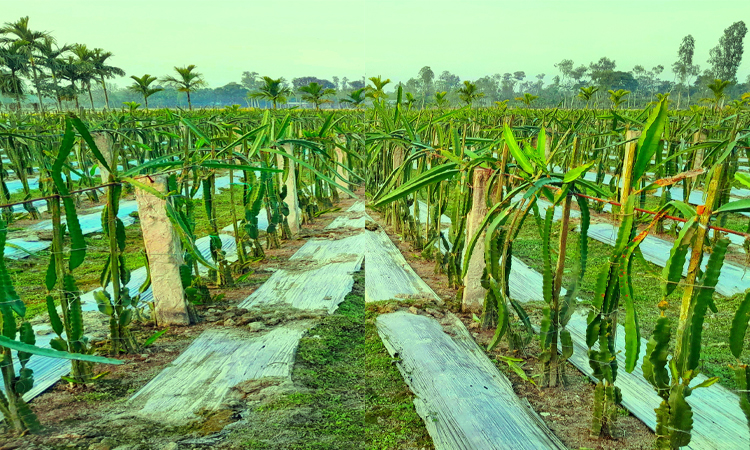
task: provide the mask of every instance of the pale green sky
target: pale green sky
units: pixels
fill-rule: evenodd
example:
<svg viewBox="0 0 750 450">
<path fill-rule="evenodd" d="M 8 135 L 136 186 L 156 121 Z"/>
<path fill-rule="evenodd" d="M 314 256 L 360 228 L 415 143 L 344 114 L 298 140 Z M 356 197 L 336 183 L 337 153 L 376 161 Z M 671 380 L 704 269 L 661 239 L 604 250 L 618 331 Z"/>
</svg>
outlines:
<svg viewBox="0 0 750 450">
<path fill-rule="evenodd" d="M 124 69 L 129 75 L 149 73 L 161 77 L 177 65 L 196 64 L 213 88 L 240 79 L 242 71 L 248 70 L 275 77 L 317 76 L 321 78 L 383 75 L 395 81 L 405 81 L 426 64 L 438 74 L 446 69 L 467 80 L 490 74 L 524 70 L 529 78 L 544 72 L 548 83 L 557 72 L 553 65 L 566 57 L 584 65 L 605 55 L 617 61 L 617 69 L 629 70 L 638 63 L 648 68 L 661 63 L 666 69 L 662 77 L 672 77 L 670 69 L 682 37 L 691 33 L 696 41 L 695 62 L 706 68 L 709 49 L 716 45 L 724 29 L 737 20 L 750 21 L 750 0 L 698 1 L 691 0 L 611 1 L 578 0 L 556 1 L 530 0 L 386 0 L 374 1 L 352 0 L 66 0 L 0 0 L 0 23 L 29 15 L 31 28 L 51 31 L 60 43 L 82 43 L 114 52 L 112 63 Z M 743 81 L 750 71 L 750 36 L 738 77 Z"/>
</svg>

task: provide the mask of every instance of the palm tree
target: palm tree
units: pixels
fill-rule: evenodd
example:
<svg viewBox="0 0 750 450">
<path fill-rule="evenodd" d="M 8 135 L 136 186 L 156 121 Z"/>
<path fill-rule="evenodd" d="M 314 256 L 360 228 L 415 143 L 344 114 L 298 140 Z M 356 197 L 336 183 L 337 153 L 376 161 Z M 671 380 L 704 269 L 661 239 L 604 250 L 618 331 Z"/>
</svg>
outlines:
<svg viewBox="0 0 750 450">
<path fill-rule="evenodd" d="M 416 103 L 417 99 L 412 93 L 408 92 L 404 95 L 406 95 L 406 100 L 403 102 L 406 107 L 410 110 L 412 106 Z"/>
<path fill-rule="evenodd" d="M 95 55 L 85 44 L 75 44 L 71 47 L 71 51 L 77 59 L 74 63 L 77 67 L 74 69 L 77 71 L 76 78 L 81 84 L 81 88 L 85 88 L 87 91 L 89 96 L 92 112 L 95 108 L 91 88 L 92 81 L 97 78 L 94 59 Z"/>
<path fill-rule="evenodd" d="M 447 97 L 448 93 L 447 91 L 443 91 L 439 92 L 435 92 L 434 95 L 435 104 L 440 108 L 447 105 L 448 101 Z"/>
<path fill-rule="evenodd" d="M 600 89 L 594 86 L 589 86 L 587 87 L 581 87 L 577 96 L 586 102 L 586 108 L 588 108 L 590 101 L 593 97 L 595 93 Z"/>
<path fill-rule="evenodd" d="M 262 77 L 263 83 L 259 88 L 257 92 L 249 93 L 247 97 L 251 98 L 260 99 L 272 102 L 273 104 L 273 109 L 277 108 L 278 103 L 284 103 L 287 101 L 287 97 L 292 94 L 292 90 L 285 84 L 285 78 L 273 79 L 267 76 Z"/>
<path fill-rule="evenodd" d="M 465 80 L 462 87 L 460 87 L 457 91 L 459 98 L 463 101 L 469 106 L 475 101 L 483 97 L 484 97 L 484 93 L 479 92 L 475 83 Z"/>
<path fill-rule="evenodd" d="M 509 99 L 507 99 L 500 101 L 496 101 L 494 102 L 500 111 L 504 111 L 507 110 L 509 101 Z"/>
<path fill-rule="evenodd" d="M 715 79 L 710 83 L 707 86 L 712 93 L 714 97 L 712 98 L 703 99 L 703 100 L 714 104 L 714 111 L 722 107 L 723 107 L 723 100 L 726 95 L 724 92 L 727 87 L 731 84 L 731 81 L 726 81 L 719 79 Z"/>
<path fill-rule="evenodd" d="M 16 96 L 16 93 L 24 94 L 23 88 L 24 90 L 23 84 L 16 84 L 17 77 L 13 77 L 10 72 L 0 71 L 0 95 L 7 96 Z"/>
<path fill-rule="evenodd" d="M 112 78 L 116 76 L 125 76 L 125 71 L 120 68 L 113 66 L 106 65 L 107 58 L 108 59 L 114 55 L 110 52 L 106 52 L 100 48 L 94 49 L 92 59 L 95 73 L 99 78 L 104 92 L 106 108 L 109 108 L 109 103 L 108 94 L 105 82 L 105 78 Z"/>
<path fill-rule="evenodd" d="M 370 77 L 369 79 L 372 85 L 367 87 L 366 96 L 371 98 L 376 101 L 387 98 L 387 95 L 384 90 L 384 87 L 392 81 L 388 79 L 383 80 L 381 76 L 376 77 Z"/>
<path fill-rule="evenodd" d="M 88 76 L 82 68 L 83 67 L 76 58 L 72 56 L 57 58 L 56 61 L 60 78 L 64 79 L 70 82 L 70 85 L 58 90 L 58 95 L 61 100 L 74 100 L 77 111 L 80 107 L 79 102 L 79 97 L 80 91 L 76 84 L 76 83 L 80 81 L 82 87 L 85 78 Z"/>
<path fill-rule="evenodd" d="M 21 97 L 24 93 L 24 86 L 20 75 L 27 75 L 29 66 L 28 57 L 22 41 L 13 41 L 0 46 L 0 65 L 5 67 L 11 72 L 3 75 L 4 95 L 14 95 L 18 110 L 21 110 Z"/>
<path fill-rule="evenodd" d="M 340 103 L 345 104 L 350 104 L 357 108 L 366 100 L 365 92 L 367 88 L 360 88 L 348 94 L 348 96 L 342 99 L 340 99 Z"/>
<path fill-rule="evenodd" d="M 139 107 L 142 106 L 138 103 L 133 101 L 129 102 L 123 102 L 123 105 L 127 106 L 130 114 L 134 114 L 135 110 Z"/>
<path fill-rule="evenodd" d="M 631 93 L 630 91 L 622 89 L 618 89 L 617 91 L 611 90 L 607 90 L 610 95 L 609 99 L 612 104 L 613 109 L 617 109 L 619 105 L 625 102 L 625 97 Z"/>
<path fill-rule="evenodd" d="M 0 35 L 12 35 L 16 38 L 5 37 L 1 38 L 0 42 L 18 42 L 22 49 L 25 53 L 31 68 L 32 80 L 36 90 L 40 108 L 43 110 L 42 96 L 39 82 L 40 76 L 40 70 L 38 67 L 35 51 L 42 42 L 51 38 L 48 32 L 33 31 L 28 28 L 29 16 L 21 18 L 15 22 L 6 22 L 0 30 Z"/>
<path fill-rule="evenodd" d="M 186 92 L 189 110 L 192 110 L 191 93 L 201 87 L 206 86 L 202 73 L 194 72 L 196 65 L 189 65 L 185 67 L 174 67 L 174 69 L 177 73 L 178 77 L 171 76 L 167 76 L 161 80 L 176 88 L 180 92 Z"/>
<path fill-rule="evenodd" d="M 527 107 L 530 107 L 531 103 L 540 97 L 529 93 L 523 93 L 525 94 L 521 97 L 516 97 L 515 100 L 523 102 Z"/>
<path fill-rule="evenodd" d="M 66 52 L 70 50 L 70 46 L 66 45 L 59 47 L 55 44 L 55 39 L 48 37 L 40 43 L 38 45 L 39 58 L 40 64 L 49 70 L 54 85 L 55 95 L 58 104 L 58 108 L 61 112 L 62 110 L 61 96 L 59 82 L 59 73 L 61 66 L 59 58 Z"/>
<path fill-rule="evenodd" d="M 320 84 L 316 82 L 310 82 L 307 86 L 303 86 L 298 89 L 300 93 L 302 93 L 301 97 L 303 100 L 314 104 L 316 110 L 319 110 L 321 104 L 331 102 L 330 100 L 323 98 L 328 95 L 333 95 L 336 93 L 335 89 L 329 88 L 325 88 Z"/>
<path fill-rule="evenodd" d="M 148 97 L 156 93 L 165 90 L 162 88 L 151 88 L 150 86 L 157 78 L 148 74 L 146 74 L 141 77 L 133 76 L 129 77 L 134 80 L 134 83 L 127 88 L 130 90 L 139 93 L 143 96 L 146 110 L 148 110 Z"/>
</svg>

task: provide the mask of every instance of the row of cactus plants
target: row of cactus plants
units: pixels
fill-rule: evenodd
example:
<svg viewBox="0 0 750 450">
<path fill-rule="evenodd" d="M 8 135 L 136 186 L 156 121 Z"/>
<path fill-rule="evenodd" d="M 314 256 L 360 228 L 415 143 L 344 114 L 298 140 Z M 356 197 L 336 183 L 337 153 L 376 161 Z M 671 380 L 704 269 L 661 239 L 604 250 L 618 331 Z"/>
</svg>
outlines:
<svg viewBox="0 0 750 450">
<path fill-rule="evenodd" d="M 3 373 L 6 393 L 0 402 L 0 408 L 16 432 L 36 431 L 39 425 L 22 397 L 31 388 L 33 377 L 27 363 L 33 353 L 73 359 L 71 375 L 64 378 L 71 383 L 90 383 L 102 375 L 94 373 L 94 362 L 119 362 L 95 356 L 84 331 L 81 297 L 74 273 L 85 261 L 87 243 L 75 212 L 81 193 L 74 190 L 99 184 L 79 175 L 105 171 L 106 202 L 102 211 L 102 223 L 109 254 L 100 277 L 102 289 L 93 293 L 100 311 L 110 318 L 110 355 L 139 352 L 141 346 L 129 329 L 131 322 L 143 318 L 137 296 L 149 286 L 145 283 L 138 292 L 129 292 L 130 271 L 127 265 L 125 227 L 118 215 L 122 196 L 135 187 L 167 200 L 167 213 L 182 241 L 186 263 L 182 275 L 186 295 L 197 301 L 205 300 L 206 286 L 198 271 L 198 263 L 208 266 L 216 284 L 230 284 L 232 279 L 229 263 L 224 259 L 217 221 L 216 180 L 218 172 L 242 173 L 243 194 L 240 203 L 245 213 L 237 214 L 235 201 L 230 204 L 232 216 L 244 219 L 235 224 L 239 232 L 235 235 L 241 255 L 247 253 L 246 242 L 255 260 L 263 257 L 257 218 L 264 205 L 269 214 L 269 229 L 265 238 L 269 246 L 278 245 L 279 240 L 292 238 L 286 218 L 289 213 L 285 198 L 295 195 L 306 196 L 309 221 L 331 204 L 339 189 L 354 196 L 348 184 L 342 184 L 332 156 L 335 134 L 346 135 L 348 144 L 339 144 L 351 158 L 346 168 L 355 178 L 363 166 L 357 156 L 356 124 L 351 118 L 328 115 L 274 117 L 268 113 L 251 118 L 233 117 L 214 123 L 205 117 L 196 118 L 167 112 L 149 121 L 134 121 L 129 124 L 123 118 L 99 117 L 103 121 L 86 123 L 76 116 L 46 116 L 50 135 L 27 136 L 27 140 L 12 132 L 2 134 L 1 138 L 18 142 L 49 143 L 55 140 L 55 130 L 59 131 L 57 152 L 38 155 L 39 187 L 46 196 L 53 227 L 50 260 L 46 278 L 48 312 L 55 337 L 51 342 L 52 349 L 30 349 L 35 340 L 30 324 L 24 320 L 25 309 L 14 292 L 4 263 L 0 269 L 9 301 L 2 303 L 3 335 L 14 342 L 0 342 L 4 355 Z M 193 198 L 201 190 L 209 226 L 211 258 L 205 259 L 195 247 L 196 211 Z M 141 179 L 162 173 L 168 174 L 167 192 L 157 192 Z M 283 174 L 286 168 L 286 175 L 299 178 L 300 192 L 287 192 L 282 181 L 274 174 Z M 94 139 L 88 129 L 109 135 L 109 139 Z M 279 150 L 284 145 L 292 145 L 293 153 Z M 292 160 L 297 164 L 294 173 L 288 170 Z M 25 191 L 23 200 L 31 200 L 29 191 Z M 248 267 L 247 257 L 237 265 Z M 12 349 L 20 352 L 13 362 Z M 3 222 L 2 242 L 7 230 Z M 70 162 L 71 155 L 76 157 L 76 165 Z M 238 134 L 244 128 L 251 131 Z"/>
<path fill-rule="evenodd" d="M 592 410 L 592 435 L 616 435 L 616 406 L 622 399 L 615 382 L 618 369 L 616 335 L 619 312 L 625 310 L 625 371 L 633 371 L 639 361 L 641 337 L 631 279 L 633 257 L 650 230 L 661 230 L 666 213 L 681 215 L 688 223 L 670 229 L 677 237 L 673 254 L 665 271 L 671 293 L 681 278 L 688 242 L 697 228 L 723 222 L 730 214 L 749 210 L 748 200 L 733 201 L 727 196 L 733 179 L 743 180 L 738 159 L 747 153 L 747 114 L 739 109 L 734 116 L 720 118 L 703 109 L 681 112 L 668 112 L 669 96 L 664 96 L 644 111 L 535 111 L 520 118 L 485 110 L 457 110 L 407 115 L 397 104 L 392 110 L 376 104 L 369 113 L 368 154 L 373 156 L 373 171 L 368 173 L 368 190 L 388 222 L 426 256 L 438 255 L 437 269 L 445 270 L 450 284 L 460 289 L 478 242 L 483 242 L 485 258 L 482 286 L 486 289 L 482 318 L 483 326 L 496 328 L 490 349 L 507 335 L 510 350 L 529 342 L 514 329 L 527 327 L 528 315 L 510 295 L 509 285 L 514 239 L 528 215 L 534 216 L 540 233 L 544 307 L 540 333 L 543 384 L 551 387 L 560 382 L 558 365 L 572 354 L 572 343 L 565 327 L 575 307 L 575 300 L 587 265 L 586 236 L 589 206 L 601 211 L 603 204 L 577 195 L 584 193 L 610 200 L 620 227 L 610 260 L 599 272 L 587 328 L 589 359 L 597 382 Z M 670 318 L 659 318 L 654 336 L 659 345 L 648 344 L 644 372 L 652 355 L 659 368 L 657 379 L 647 376 L 665 403 L 655 411 L 659 425 L 657 443 L 661 448 L 678 448 L 689 443 L 689 429 L 679 396 L 689 394 L 689 383 L 697 376 L 702 322 L 711 300 L 728 242 L 716 232 L 705 272 L 700 271 L 700 258 L 688 276 L 675 342 L 684 343 L 693 353 L 692 362 L 664 377 L 661 362 L 667 353 Z M 575 262 L 571 285 L 562 299 L 561 292 L 570 205 L 576 200 L 581 214 L 579 242 L 581 260 Z M 468 236 L 465 221 L 472 208 L 472 172 L 485 166 L 492 169 L 485 199 L 487 212 L 478 231 Z M 740 360 L 750 309 L 749 299 L 740 305 L 732 332 L 738 386 L 748 385 L 747 367 Z M 440 232 L 440 219 L 428 214 L 428 225 L 416 228 L 417 237 L 408 223 L 418 222 L 418 201 L 424 201 L 433 212 L 453 211 L 450 236 Z M 682 182 L 684 199 L 701 186 L 707 196 L 706 206 L 698 208 L 700 215 L 687 202 L 673 201 L 667 187 Z M 640 233 L 641 213 L 649 193 L 660 187 L 659 212 Z M 559 248 L 552 250 L 554 206 L 562 210 Z M 749 397 L 740 391 L 742 408 L 750 411 Z M 540 213 L 537 203 L 543 197 L 552 206 Z M 703 255 L 703 237 L 694 254 Z M 593 171 L 596 177 L 590 182 L 582 176 Z M 551 134 L 552 142 L 545 151 L 545 141 Z M 607 173 L 613 174 L 608 184 L 603 182 Z M 710 385 L 714 378 L 692 388 Z M 670 386 L 676 389 L 670 401 Z M 433 250 L 443 248 L 442 256 Z"/>
</svg>

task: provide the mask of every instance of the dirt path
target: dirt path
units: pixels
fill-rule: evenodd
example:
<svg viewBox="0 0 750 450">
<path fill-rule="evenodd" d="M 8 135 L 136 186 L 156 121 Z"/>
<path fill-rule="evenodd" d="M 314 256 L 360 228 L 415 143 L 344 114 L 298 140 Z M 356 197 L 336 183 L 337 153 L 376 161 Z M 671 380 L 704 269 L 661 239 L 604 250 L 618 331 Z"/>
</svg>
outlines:
<svg viewBox="0 0 750 450">
<path fill-rule="evenodd" d="M 241 421 L 243 412 L 251 410 L 246 398 L 272 386 L 264 385 L 265 381 L 247 383 L 253 376 L 244 370 L 257 354 L 249 354 L 247 345 L 240 345 L 243 357 L 223 366 L 228 370 L 201 378 L 194 373 L 179 377 L 188 390 L 201 389 L 206 394 L 206 405 L 197 404 L 187 412 L 195 416 L 186 422 L 171 420 L 163 414 L 146 419 L 136 413 L 135 407 L 140 395 L 131 404 L 124 400 L 140 390 L 162 372 L 161 379 L 167 384 L 176 382 L 168 375 L 181 366 L 180 358 L 194 361 L 199 352 L 185 354 L 190 347 L 203 348 L 205 356 L 218 360 L 222 359 L 217 353 L 225 351 L 224 338 L 243 339 L 252 334 L 255 347 L 264 347 L 257 338 L 297 327 L 307 329 L 328 312 L 324 311 L 306 311 L 293 308 L 263 307 L 246 310 L 235 306 L 276 273 L 299 265 L 289 257 L 311 239 L 320 238 L 333 241 L 332 231 L 323 228 L 342 212 L 326 214 L 301 230 L 300 239 L 284 242 L 284 249 L 266 251 L 267 258 L 243 284 L 234 288 L 214 290 L 215 295 L 226 295 L 221 303 L 197 307 L 203 322 L 193 327 L 175 327 L 140 355 L 124 356 L 128 363 L 117 367 L 99 382 L 89 387 L 69 388 L 59 383 L 30 404 L 47 428 L 43 434 L 16 439 L 8 437 L 9 448 L 49 448 L 114 449 L 124 450 L 174 448 L 216 448 L 214 444 L 181 444 L 183 440 L 199 440 L 218 432 L 228 424 Z M 240 387 L 234 386 L 224 393 L 210 384 L 216 378 L 223 378 L 227 386 L 237 382 Z M 153 333 L 153 327 L 135 325 L 135 334 L 142 338 Z M 295 354 L 284 349 L 287 377 Z M 269 358 L 263 369 L 278 370 L 278 358 Z M 268 393 L 285 391 L 279 382 Z M 234 443 L 227 448 L 247 448 Z M 344 208 L 352 206 L 353 200 L 342 204 Z M 262 380 L 264 373 L 254 375 Z M 237 378 L 236 373 L 246 374 Z"/>
</svg>

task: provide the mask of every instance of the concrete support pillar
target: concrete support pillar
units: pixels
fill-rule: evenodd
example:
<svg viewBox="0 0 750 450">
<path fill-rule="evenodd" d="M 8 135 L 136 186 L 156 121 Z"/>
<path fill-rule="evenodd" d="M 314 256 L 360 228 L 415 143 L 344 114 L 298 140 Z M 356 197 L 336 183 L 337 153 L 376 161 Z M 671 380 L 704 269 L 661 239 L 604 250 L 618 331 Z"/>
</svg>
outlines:
<svg viewBox="0 0 750 450">
<path fill-rule="evenodd" d="M 484 234 L 481 235 L 475 246 L 470 259 L 466 275 L 464 279 L 464 286 L 462 304 L 462 311 L 481 313 L 484 303 L 486 291 L 481 285 L 481 279 L 485 265 L 484 255 L 485 251 L 484 240 Z M 478 167 L 474 169 L 472 183 L 473 187 L 472 200 L 472 207 L 467 218 L 467 230 L 466 241 L 469 242 L 477 231 L 487 212 L 486 199 L 487 183 L 493 170 Z"/>
<path fill-rule="evenodd" d="M 292 234 L 298 234 L 300 230 L 301 216 L 301 211 L 299 204 L 297 193 L 297 188 L 295 170 L 295 164 L 293 160 L 285 158 L 281 155 L 277 155 L 278 168 L 284 168 L 285 160 L 289 167 L 286 180 L 282 180 L 282 186 L 286 186 L 287 195 L 284 201 L 288 207 L 289 211 L 287 219 L 290 230 Z M 290 145 L 284 145 L 283 148 L 288 154 L 292 155 L 293 151 Z"/>
<path fill-rule="evenodd" d="M 705 149 L 701 148 L 696 150 L 695 149 L 693 161 L 692 170 L 700 169 L 702 167 L 704 156 L 704 150 Z M 707 139 L 707 135 L 701 131 L 699 131 L 693 134 L 693 145 L 697 145 L 703 142 Z M 690 177 L 694 183 L 697 179 L 697 176 Z"/>
<path fill-rule="evenodd" d="M 154 299 L 156 322 L 160 325 L 189 325 L 191 321 L 190 309 L 182 286 L 179 268 L 184 264 L 180 240 L 166 213 L 166 201 L 142 189 L 136 189 L 136 197 L 144 244 L 149 261 L 151 276 L 151 286 Z M 167 192 L 167 177 L 163 175 L 152 175 L 153 182 L 145 177 L 139 180 L 144 183 L 163 193 Z"/>
<path fill-rule="evenodd" d="M 346 165 L 345 155 L 344 151 L 338 147 L 335 147 L 336 159 L 339 165 L 337 167 L 337 173 L 341 178 L 337 179 L 336 183 L 340 185 L 346 184 L 345 188 L 348 188 L 349 177 L 348 173 L 342 165 Z M 342 190 L 338 189 L 339 196 L 344 196 L 349 197 L 349 195 Z M 342 181 L 341 177 L 342 178 L 347 181 Z"/>
<path fill-rule="evenodd" d="M 92 133 L 92 137 L 97 147 L 102 154 L 105 160 L 112 168 L 117 162 L 113 160 L 112 156 L 113 148 L 113 143 L 111 135 L 106 132 L 96 132 Z M 99 168 L 102 182 L 104 184 L 109 181 L 109 171 L 100 166 Z"/>
</svg>

